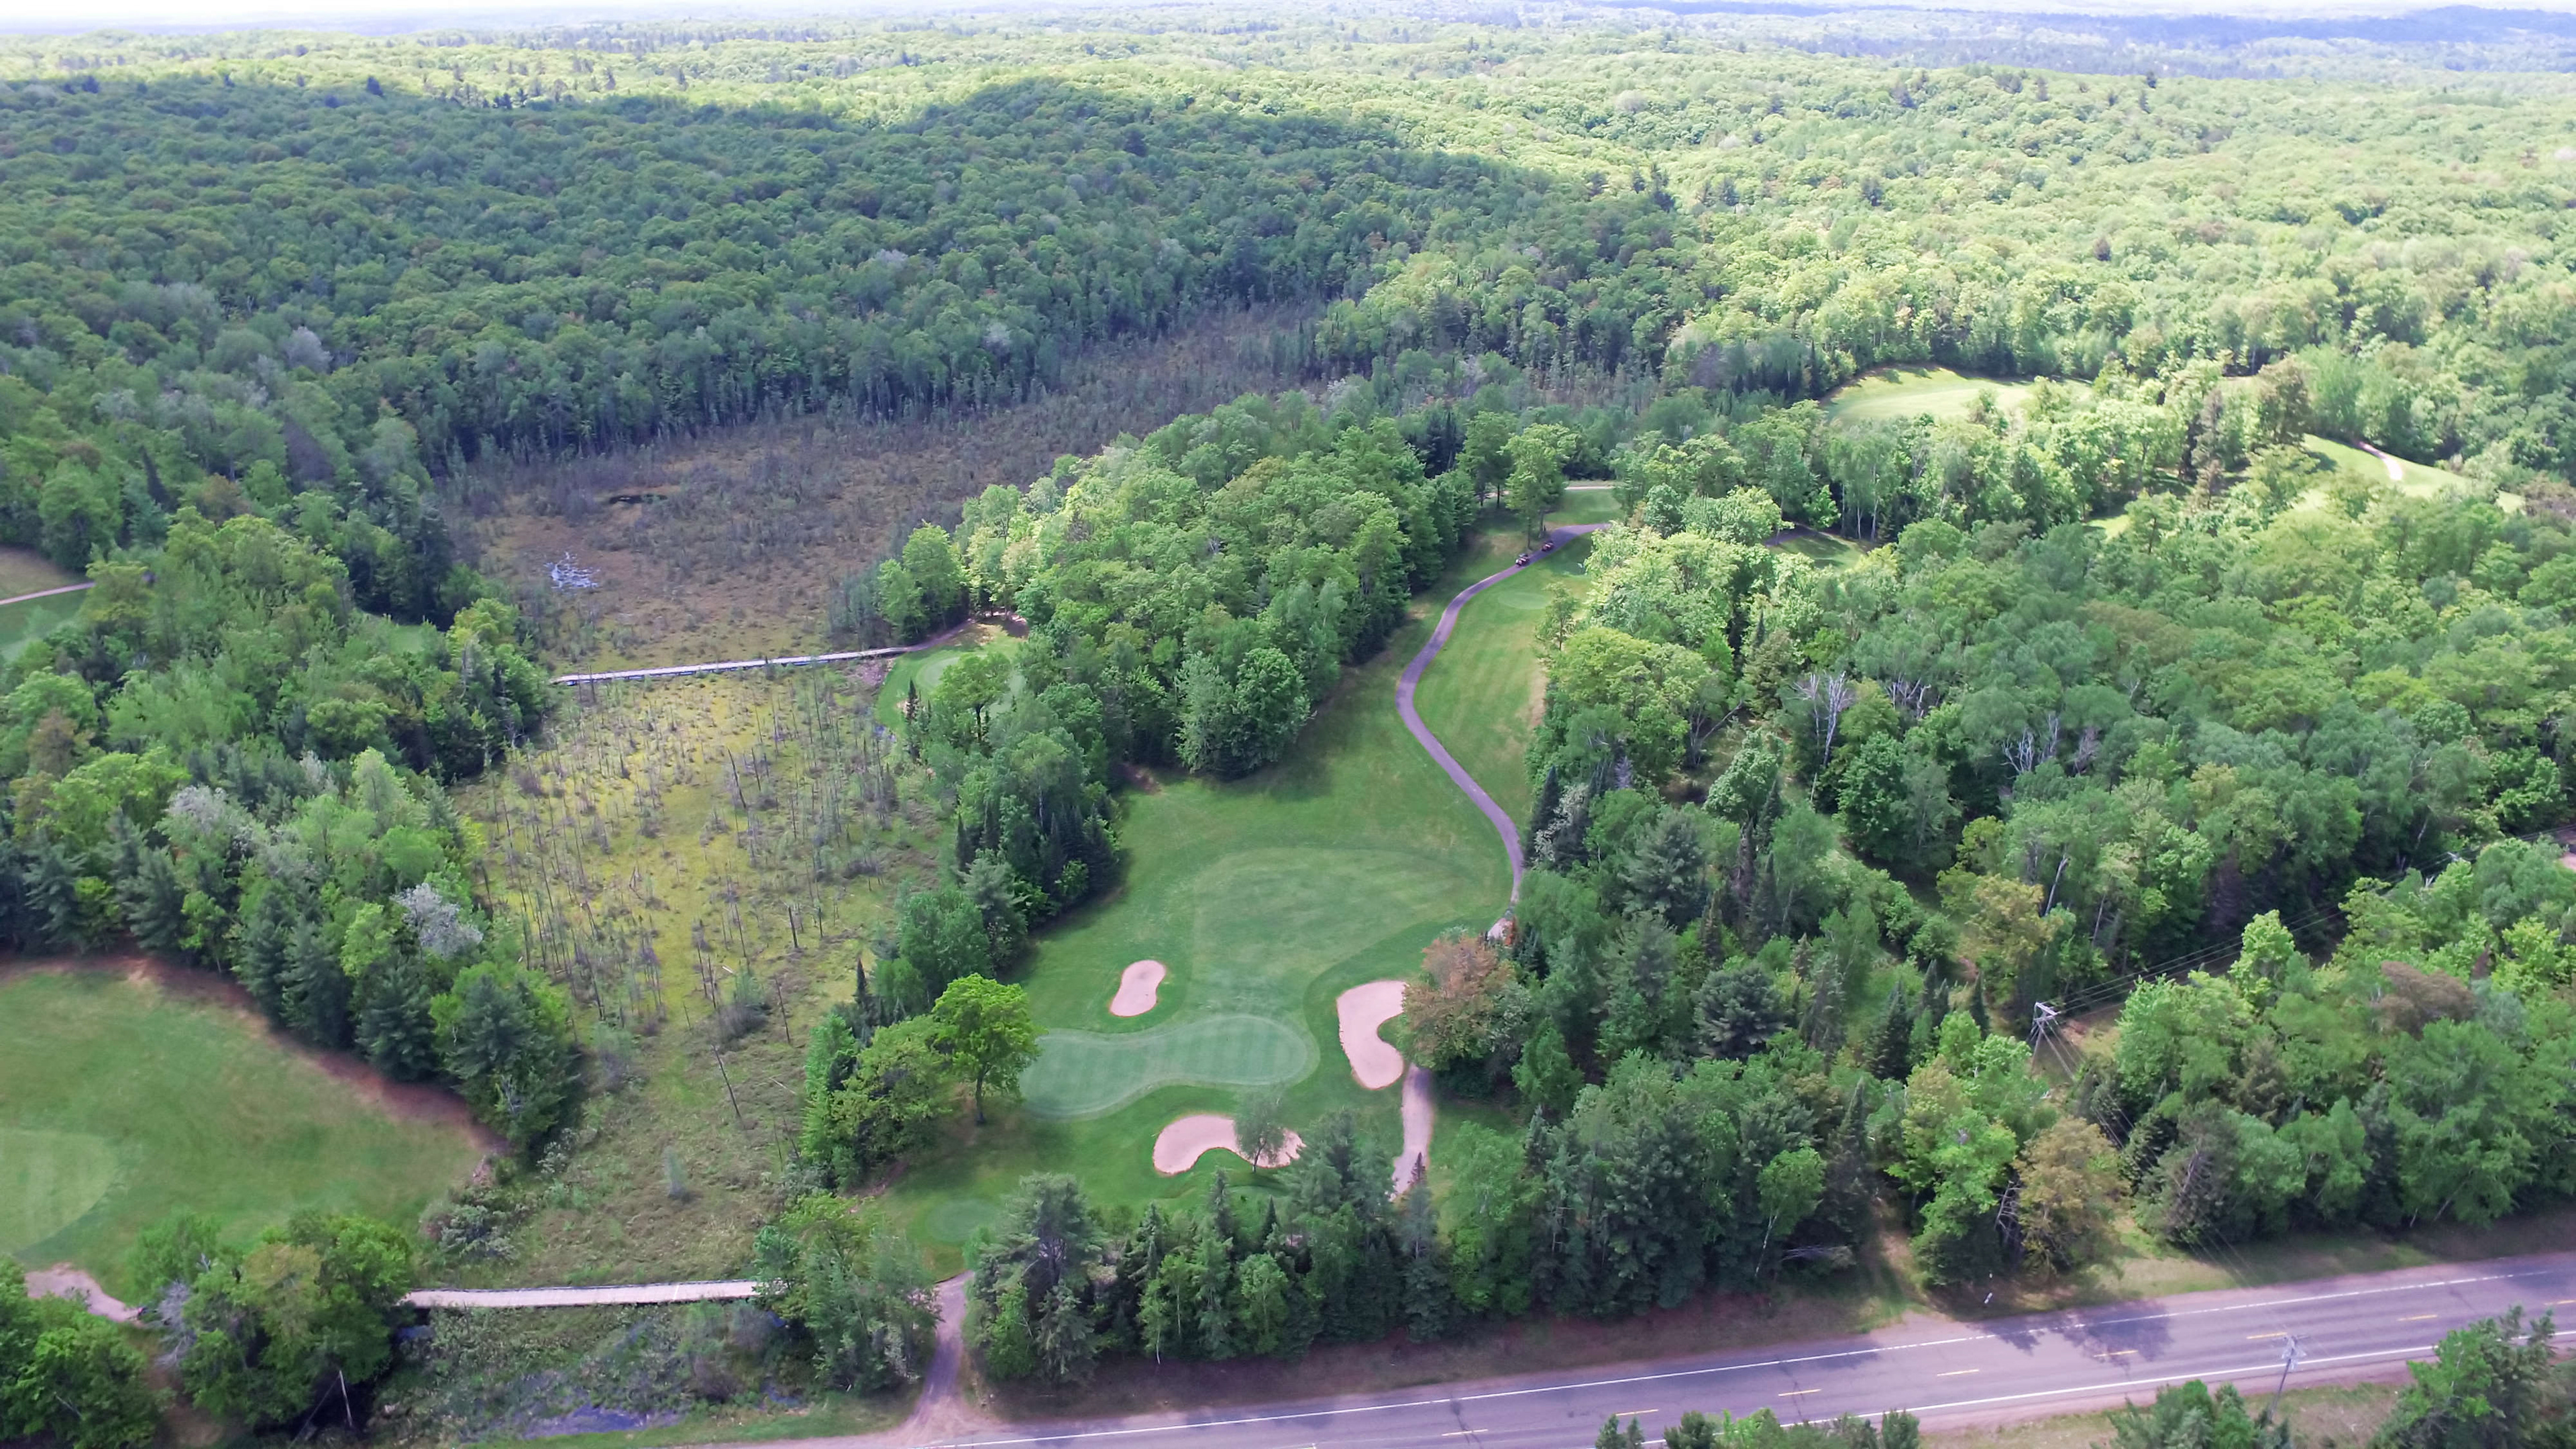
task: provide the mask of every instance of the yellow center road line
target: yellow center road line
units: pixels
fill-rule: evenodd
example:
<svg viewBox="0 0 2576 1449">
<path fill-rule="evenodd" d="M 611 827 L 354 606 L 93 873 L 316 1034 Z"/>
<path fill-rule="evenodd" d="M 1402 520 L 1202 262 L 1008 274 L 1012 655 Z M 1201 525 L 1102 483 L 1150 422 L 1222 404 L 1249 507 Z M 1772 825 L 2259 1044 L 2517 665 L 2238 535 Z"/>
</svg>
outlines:
<svg viewBox="0 0 2576 1449">
<path fill-rule="evenodd" d="M 1821 1392 L 1820 1389 L 1811 1388 L 1784 1392 L 1778 1396 L 1784 1398 L 1809 1395 Z"/>
<path fill-rule="evenodd" d="M 1614 1417 L 1640 1417 L 1658 1415 L 1662 1412 L 1659 1408 L 1646 1408 L 1617 1411 Z"/>
<path fill-rule="evenodd" d="M 2137 1354 L 2138 1350 L 2131 1349 L 2115 1349 L 2102 1351 L 2101 1357 L 2108 1357 Z"/>
<path fill-rule="evenodd" d="M 2247 1335 L 2248 1340 L 2260 1340 L 2287 1337 L 2286 1332 L 2274 1332 L 2251 1334 Z"/>
<path fill-rule="evenodd" d="M 1936 1375 L 1936 1377 L 1949 1377 L 1970 1375 L 1980 1373 L 1979 1369 L 1969 1369 L 1965 1370 L 1951 1371 Z"/>
<path fill-rule="evenodd" d="M 2437 1318 L 2438 1314 L 2426 1314 L 2414 1315 L 2401 1318 L 2395 1321 L 2407 1322 L 2431 1320 Z"/>
</svg>

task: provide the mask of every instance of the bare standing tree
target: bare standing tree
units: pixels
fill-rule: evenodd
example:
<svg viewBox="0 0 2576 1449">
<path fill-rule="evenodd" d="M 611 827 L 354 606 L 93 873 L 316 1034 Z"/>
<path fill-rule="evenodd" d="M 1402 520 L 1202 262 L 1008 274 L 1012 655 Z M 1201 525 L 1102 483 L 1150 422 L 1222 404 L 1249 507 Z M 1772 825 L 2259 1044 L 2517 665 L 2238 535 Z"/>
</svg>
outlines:
<svg viewBox="0 0 2576 1449">
<path fill-rule="evenodd" d="M 1840 720 L 1856 700 L 1856 692 L 1848 676 L 1840 672 L 1829 673 L 1809 673 L 1798 683 L 1798 694 L 1812 705 L 1811 723 L 1817 734 L 1820 749 L 1819 770 L 1830 765 L 1832 751 Z"/>
</svg>

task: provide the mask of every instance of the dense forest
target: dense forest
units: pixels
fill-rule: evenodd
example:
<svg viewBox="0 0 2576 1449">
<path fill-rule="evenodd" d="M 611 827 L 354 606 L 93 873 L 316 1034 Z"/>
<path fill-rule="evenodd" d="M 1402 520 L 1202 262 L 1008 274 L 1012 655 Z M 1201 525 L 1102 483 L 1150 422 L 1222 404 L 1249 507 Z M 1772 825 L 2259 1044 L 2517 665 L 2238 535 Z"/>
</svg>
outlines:
<svg viewBox="0 0 2576 1449">
<path fill-rule="evenodd" d="M 1515 1128 L 1446 1127 L 1436 1172 L 1389 1197 L 1383 1144 L 1336 1116 L 1258 1190 L 1137 1214 L 1040 1176 L 980 1245 L 973 1336 L 995 1376 L 1075 1381 L 1106 1354 L 1223 1359 L 1549 1311 L 1611 1315 L 1847 1267 L 1895 1213 L 1930 1284 L 2082 1271 L 2137 1229 L 2204 1251 L 2291 1229 L 2490 1220 L 2567 1197 L 2575 878 L 2538 837 L 2567 818 L 2576 627 L 2576 286 L 2557 234 L 2576 199 L 2576 93 L 2490 33 L 2460 39 L 2473 75 L 2388 64 L 2369 87 L 2313 81 L 2358 64 L 2210 34 L 2111 40 L 2099 70 L 2031 71 L 2012 36 L 1970 54 L 1890 20 L 1879 38 L 1663 14 L 1501 27 L 1407 15 L 1357 26 L 1185 12 L 1171 23 L 571 29 L 514 36 L 104 36 L 0 43 L 0 538 L 91 580 L 78 618 L 24 647 L 0 674 L 0 937 L 31 951 L 138 945 L 226 973 L 287 1030 L 403 1079 L 447 1081 L 529 1157 L 580 1113 L 574 1004 L 481 890 L 482 839 L 448 795 L 538 739 L 563 701 L 459 504 L 500 474 L 792 416 L 984 419 L 1063 384 L 1078 356 L 1253 302 L 1293 311 L 1276 362 L 1308 385 L 1175 420 L 849 557 L 827 624 L 854 644 L 909 642 L 996 613 L 1029 631 L 903 699 L 897 738 L 938 818 L 939 880 L 902 898 L 853 1000 L 813 1028 L 803 1116 L 760 1271 L 832 1383 L 875 1388 L 917 1375 L 927 1300 L 899 1240 L 831 1200 L 921 1145 L 953 1090 L 1006 1099 L 1037 1038 L 1013 972 L 1037 930 L 1118 883 L 1120 787 L 1139 767 L 1238 778 L 1274 764 L 1482 529 L 1536 528 L 1568 476 L 1615 479 L 1619 516 L 1545 620 L 1526 884 L 1502 939 L 1442 938 L 1407 991 L 1407 1050 Z M 398 1273 L 371 1226 L 308 1218 L 245 1249 L 191 1237 L 154 1280 L 192 1285 L 176 1329 L 211 1336 L 261 1262 L 342 1263 L 371 1346 Z M 1836 388 L 1900 363 L 2022 381 L 1956 410 L 1837 415 Z M 208 1358 L 190 1392 L 247 1423 L 313 1410 L 322 1358 L 252 1384 Z M 35 1309 L 4 1306 L 6 1333 L 56 1339 L 129 1388 L 135 1366 Z M 2333 465 L 2316 438 L 2390 454 L 2388 483 Z M 1855 544 L 1833 567 L 1776 544 L 1791 533 Z"/>
</svg>

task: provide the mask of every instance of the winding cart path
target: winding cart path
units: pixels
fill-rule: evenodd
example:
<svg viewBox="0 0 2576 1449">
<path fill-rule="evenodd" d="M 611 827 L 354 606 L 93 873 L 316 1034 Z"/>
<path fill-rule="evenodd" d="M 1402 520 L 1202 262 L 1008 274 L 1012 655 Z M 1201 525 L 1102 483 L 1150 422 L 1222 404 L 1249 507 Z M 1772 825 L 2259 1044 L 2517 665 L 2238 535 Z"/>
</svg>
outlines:
<svg viewBox="0 0 2576 1449">
<path fill-rule="evenodd" d="M 1519 834 L 1519 825 L 1447 750 L 1421 718 L 1414 701 L 1418 681 L 1452 636 L 1463 607 L 1483 591 L 1539 562 L 1541 555 L 1533 554 L 1529 564 L 1515 563 L 1466 587 L 1449 602 L 1431 635 L 1402 672 L 1397 683 L 1397 707 L 1404 726 L 1494 826 L 1511 864 L 1512 900 L 1516 900 L 1526 870 Z M 1550 541 L 1557 543 L 1603 528 L 1606 524 L 1593 523 L 1561 526 L 1551 530 Z"/>
</svg>

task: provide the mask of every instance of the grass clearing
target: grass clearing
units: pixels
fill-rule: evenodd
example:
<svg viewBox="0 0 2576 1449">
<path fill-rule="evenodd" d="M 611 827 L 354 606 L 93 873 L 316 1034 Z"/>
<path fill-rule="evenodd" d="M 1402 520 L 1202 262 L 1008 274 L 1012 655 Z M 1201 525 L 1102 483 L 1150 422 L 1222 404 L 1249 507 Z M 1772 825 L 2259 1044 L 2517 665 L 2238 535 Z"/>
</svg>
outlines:
<svg viewBox="0 0 2576 1449">
<path fill-rule="evenodd" d="M 82 575 L 63 568 L 34 549 L 18 546 L 0 546 L 0 598 L 10 598 L 32 592 L 83 583 Z"/>
<path fill-rule="evenodd" d="M 940 677 L 958 659 L 980 648 L 1007 649 L 1017 647 L 1018 641 L 989 626 L 978 626 L 965 642 L 896 658 L 887 670 L 876 697 L 873 716 L 890 730 L 902 724 L 902 704 L 915 691 L 925 699 L 935 688 Z"/>
<path fill-rule="evenodd" d="M 1859 560 L 1867 550 L 1856 540 L 1835 534 L 1799 527 L 1774 540 L 1770 546 L 1781 552 L 1800 557 L 1820 569 L 1829 570 L 1844 567 Z"/>
<path fill-rule="evenodd" d="M 1162 775 L 1128 795 L 1119 828 L 1129 865 L 1116 892 L 1045 933 L 1023 978 L 1047 1038 L 1044 1055 L 1026 1076 L 1027 1104 L 997 1111 L 982 1129 L 961 1120 L 938 1149 L 910 1163 L 882 1196 L 890 1212 L 929 1247 L 938 1272 L 955 1272 L 964 1240 L 995 1217 L 1021 1177 L 1038 1170 L 1076 1171 L 1104 1204 L 1201 1198 L 1217 1170 L 1259 1194 L 1268 1180 L 1228 1153 L 1208 1153 L 1191 1172 L 1165 1179 L 1152 1169 L 1151 1145 L 1165 1123 L 1193 1111 L 1231 1113 L 1243 1086 L 1288 1079 L 1287 1120 L 1300 1127 L 1343 1105 L 1360 1108 L 1392 1161 L 1399 1136 L 1397 1090 L 1363 1091 L 1342 1060 L 1332 999 L 1347 987 L 1412 971 L 1429 939 L 1448 927 L 1481 929 L 1503 908 L 1509 869 L 1490 827 L 1403 730 L 1394 708 L 1393 681 L 1451 595 L 1492 568 L 1503 541 L 1488 538 L 1415 602 L 1410 621 L 1375 659 L 1347 671 L 1340 689 L 1280 764 L 1239 782 Z M 1107 1011 L 1126 966 L 1151 957 L 1169 968 L 1154 1010 L 1118 1019 Z"/>
<path fill-rule="evenodd" d="M 2281 1396 L 2281 1406 L 2299 1444 L 2312 1446 L 2355 1445 L 2366 1443 L 2393 1410 L 2401 1386 L 2397 1381 L 2296 1388 Z M 2112 1441 L 2108 1413 L 2092 1410 L 1981 1426 L 1926 1430 L 1921 1439 L 1928 1449 L 2092 1449 Z M 2133 1401 L 2143 1405 L 2153 1400 L 2151 1392 Z"/>
<path fill-rule="evenodd" d="M 1824 401 L 1829 421 L 1854 423 L 1899 421 L 1927 415 L 1939 421 L 1968 417 L 1977 395 L 1991 391 L 2002 409 L 2018 409 L 2036 380 L 1991 379 L 1961 374 L 1945 367 L 1898 366 L 1873 370 L 1838 389 Z"/>
<path fill-rule="evenodd" d="M 2467 496 L 2484 491 L 2482 486 L 2463 476 L 2434 466 L 2396 458 L 2315 435 L 2307 435 L 2303 441 L 2306 450 L 2325 459 L 2339 469 L 2393 488 L 2414 497 Z"/>
<path fill-rule="evenodd" d="M 431 1198 L 463 1180 L 486 1151 L 461 1102 L 429 1088 L 387 1088 L 349 1058 L 327 1057 L 290 1045 L 220 982 L 138 962 L 130 972 L 101 965 L 15 969 L 0 977 L 0 1252 L 37 1266 L 68 1260 L 92 1272 L 121 1297 L 143 1291 L 124 1276 L 124 1255 L 139 1231 L 181 1205 L 214 1215 L 232 1237 L 248 1236 L 302 1209 L 358 1210 L 408 1225 Z"/>
<path fill-rule="evenodd" d="M 74 593 L 20 601 L 0 607 L 0 662 L 12 661 L 31 644 L 79 615 L 85 595 Z"/>
<path fill-rule="evenodd" d="M 490 889 L 531 926 L 534 958 L 571 985 L 582 1029 L 616 1025 L 635 1039 L 623 1086 L 593 1095 L 567 1157 L 534 1184 L 511 1259 L 456 1265 L 444 1275 L 458 1287 L 729 1277 L 742 1271 L 799 1124 L 805 1038 L 827 1005 L 850 997 L 855 969 L 891 920 L 898 891 L 931 878 L 928 844 L 938 829 L 918 775 L 861 758 L 876 676 L 865 667 L 820 667 L 691 677 L 584 689 L 542 745 L 458 794 L 489 840 Z M 766 1022 L 728 1042 L 718 1033 L 717 1010 L 748 971 L 769 1003 Z"/>
<path fill-rule="evenodd" d="M 528 1311 L 430 1311 L 427 1335 L 408 1343 L 370 1432 L 393 1443 L 422 1446 L 530 1440 L 602 1446 L 651 1446 L 858 1434 L 892 1426 L 910 1410 L 914 1391 L 859 1395 L 817 1389 L 807 1354 L 778 1335 L 765 1312 L 748 1303 L 650 1306 L 591 1306 Z"/>
</svg>

